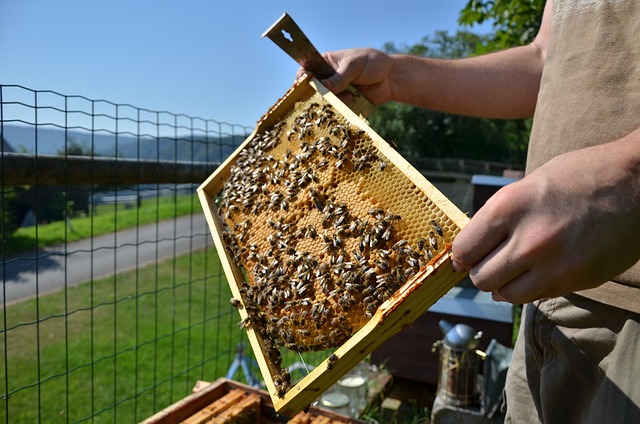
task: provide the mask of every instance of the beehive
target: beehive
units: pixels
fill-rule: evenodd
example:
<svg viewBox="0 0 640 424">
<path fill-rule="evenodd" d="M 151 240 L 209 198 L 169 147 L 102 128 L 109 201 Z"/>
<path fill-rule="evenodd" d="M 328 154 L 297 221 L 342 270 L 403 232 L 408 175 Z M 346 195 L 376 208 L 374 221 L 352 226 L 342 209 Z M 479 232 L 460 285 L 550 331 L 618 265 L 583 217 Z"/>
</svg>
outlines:
<svg viewBox="0 0 640 424">
<path fill-rule="evenodd" d="M 334 424 L 363 423 L 363 421 L 356 420 L 327 409 L 312 406 L 307 412 L 301 412 L 294 416 L 290 420 L 286 420 L 275 412 L 269 395 L 262 390 L 225 378 L 220 378 L 213 382 L 198 381 L 192 394 L 176 402 L 142 421 L 141 424 L 173 424 L 177 423 L 190 424 L 200 423 L 255 424 L 276 424 L 285 422 L 303 424 Z"/>
<path fill-rule="evenodd" d="M 365 123 L 317 81 L 307 77 L 296 83 L 259 122 L 253 133 L 238 149 L 198 190 L 219 253 L 234 295 L 233 302 L 239 309 L 277 411 L 295 415 L 352 366 L 383 341 L 423 313 L 414 306 L 427 308 L 462 278 L 462 274 L 439 272 L 444 278 L 430 290 L 419 290 L 426 278 L 447 261 L 452 240 L 466 220 L 466 216 L 459 211 Z M 280 354 L 281 347 L 300 352 L 338 348 L 323 364 L 293 388 Z"/>
</svg>

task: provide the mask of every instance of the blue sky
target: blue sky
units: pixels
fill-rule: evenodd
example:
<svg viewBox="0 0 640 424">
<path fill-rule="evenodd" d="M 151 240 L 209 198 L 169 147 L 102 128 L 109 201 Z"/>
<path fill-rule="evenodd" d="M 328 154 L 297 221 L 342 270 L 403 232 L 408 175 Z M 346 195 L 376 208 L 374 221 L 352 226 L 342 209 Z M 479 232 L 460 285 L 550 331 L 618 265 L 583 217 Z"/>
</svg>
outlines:
<svg viewBox="0 0 640 424">
<path fill-rule="evenodd" d="M 321 2 L 288 1 L 138 0 L 0 0 L 0 84 L 20 84 L 34 90 L 51 90 L 68 95 L 78 95 L 155 110 L 167 111 L 252 126 L 292 84 L 298 65 L 269 40 L 260 38 L 261 34 L 285 12 L 289 13 L 320 51 L 333 50 L 350 47 L 382 47 L 388 40 L 400 45 L 415 43 L 438 30 L 453 32 L 458 28 L 458 14 L 468 0 L 376 1 L 325 0 Z M 470 29 L 479 33 L 487 33 L 491 27 L 485 26 Z"/>
</svg>

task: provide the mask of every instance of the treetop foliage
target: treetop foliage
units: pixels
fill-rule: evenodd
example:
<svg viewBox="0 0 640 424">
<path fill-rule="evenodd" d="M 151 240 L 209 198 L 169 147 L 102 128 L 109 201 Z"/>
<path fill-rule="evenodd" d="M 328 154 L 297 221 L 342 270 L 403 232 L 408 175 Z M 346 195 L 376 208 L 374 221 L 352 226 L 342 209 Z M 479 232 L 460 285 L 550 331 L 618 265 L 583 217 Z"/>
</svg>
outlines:
<svg viewBox="0 0 640 424">
<path fill-rule="evenodd" d="M 513 120 L 481 119 L 450 114 L 428 110 L 405 104 L 389 103 L 380 106 L 370 118 L 370 125 L 386 139 L 396 143 L 400 152 L 410 160 L 420 158 L 461 158 L 502 162 L 524 167 L 531 120 Z M 467 27 L 487 21 L 493 22 L 494 33 L 482 35 L 459 29 L 453 36 L 446 31 L 437 31 L 431 36 L 426 36 L 414 45 L 397 45 L 392 42 L 385 43 L 383 50 L 389 53 L 403 53 L 427 57 L 450 58 L 461 58 L 490 52 L 530 42 L 538 32 L 545 0 L 470 0 L 460 13 L 459 22 Z"/>
<path fill-rule="evenodd" d="M 539 29 L 546 0 L 469 0 L 464 9 L 459 14 L 459 24 L 470 27 L 490 20 L 495 31 L 490 42 L 483 46 L 477 53 L 481 53 L 498 50 L 517 45 L 527 44 L 534 39 Z"/>
</svg>

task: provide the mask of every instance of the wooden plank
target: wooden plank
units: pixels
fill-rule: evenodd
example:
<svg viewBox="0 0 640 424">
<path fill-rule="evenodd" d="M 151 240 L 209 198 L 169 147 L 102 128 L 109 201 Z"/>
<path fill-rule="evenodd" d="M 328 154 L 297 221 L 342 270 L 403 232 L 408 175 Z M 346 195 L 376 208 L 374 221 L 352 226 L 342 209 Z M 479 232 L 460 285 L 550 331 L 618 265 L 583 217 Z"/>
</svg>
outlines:
<svg viewBox="0 0 640 424">
<path fill-rule="evenodd" d="M 193 393 L 199 392 L 207 387 L 211 384 L 213 384 L 211 382 L 202 380 L 197 380 L 192 390 Z"/>
<path fill-rule="evenodd" d="M 228 392 L 228 384 L 229 380 L 223 379 L 215 381 L 207 387 L 186 397 L 148 418 L 144 420 L 141 424 L 173 424 L 181 421 L 194 414 Z"/>
<path fill-rule="evenodd" d="M 221 259 L 222 266 L 234 298 L 242 301 L 239 284 L 244 281 L 244 275 L 239 267 L 235 263 L 225 248 L 221 235 L 224 231 L 222 224 L 218 218 L 218 210 L 212 197 L 206 189 L 198 190 L 198 195 L 203 206 L 206 219 L 210 228 L 215 247 Z M 249 341 L 265 383 L 267 390 L 273 397 L 277 391 L 272 377 L 277 374 L 278 369 L 268 361 L 259 333 L 248 327 L 246 330 Z M 249 317 L 244 307 L 238 309 L 242 321 Z"/>
<path fill-rule="evenodd" d="M 181 422 L 184 424 L 202 424 L 219 415 L 238 404 L 247 397 L 247 393 L 240 389 L 232 389 L 226 394 Z"/>
<path fill-rule="evenodd" d="M 241 422 L 259 422 L 260 418 L 260 408 L 261 400 L 260 396 L 254 393 L 255 394 L 249 394 L 239 401 L 231 408 L 227 409 L 215 417 L 212 421 L 214 423 L 221 423 L 237 422 L 236 419 L 241 419 Z"/>
</svg>

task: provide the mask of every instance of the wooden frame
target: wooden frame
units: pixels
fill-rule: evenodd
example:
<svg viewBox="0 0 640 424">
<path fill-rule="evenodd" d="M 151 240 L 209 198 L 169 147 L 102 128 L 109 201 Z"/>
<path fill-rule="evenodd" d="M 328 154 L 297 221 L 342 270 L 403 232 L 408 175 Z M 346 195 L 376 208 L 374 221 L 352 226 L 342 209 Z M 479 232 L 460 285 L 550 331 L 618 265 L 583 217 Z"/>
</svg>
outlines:
<svg viewBox="0 0 640 424">
<path fill-rule="evenodd" d="M 283 397 L 278 397 L 273 380 L 279 369 L 269 362 L 259 334 L 250 328 L 246 330 L 275 410 L 283 415 L 292 416 L 312 404 L 316 399 L 383 342 L 413 322 L 450 289 L 463 279 L 467 274 L 454 272 L 451 265 L 451 253 L 448 248 L 381 305 L 369 322 L 334 352 L 338 359 L 329 368 L 327 359 L 300 381 L 289 389 Z M 444 213 L 458 228 L 462 228 L 469 219 L 415 169 L 393 148 L 369 127 L 365 120 L 350 109 L 316 79 L 306 76 L 297 82 L 261 119 L 253 132 L 239 147 L 197 190 L 217 250 L 234 297 L 241 299 L 239 285 L 244 279 L 243 273 L 226 249 L 222 237 L 224 227 L 219 217 L 215 199 L 230 174 L 230 169 L 240 151 L 247 146 L 256 135 L 273 125 L 300 100 L 306 99 L 317 92 L 352 124 L 367 132 L 376 148 L 390 161 Z M 239 309 L 242 320 L 248 317 L 246 309 Z"/>
</svg>

